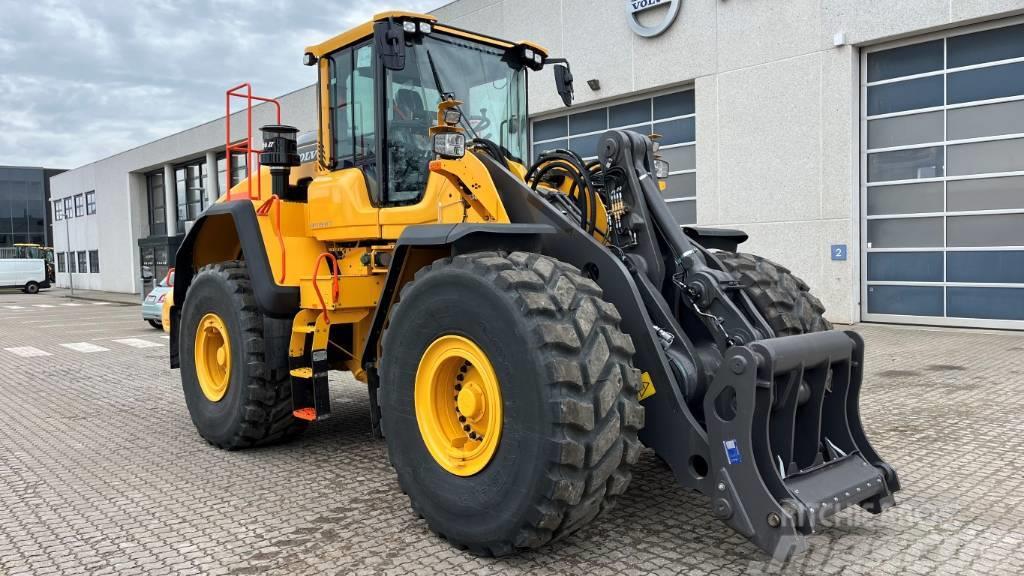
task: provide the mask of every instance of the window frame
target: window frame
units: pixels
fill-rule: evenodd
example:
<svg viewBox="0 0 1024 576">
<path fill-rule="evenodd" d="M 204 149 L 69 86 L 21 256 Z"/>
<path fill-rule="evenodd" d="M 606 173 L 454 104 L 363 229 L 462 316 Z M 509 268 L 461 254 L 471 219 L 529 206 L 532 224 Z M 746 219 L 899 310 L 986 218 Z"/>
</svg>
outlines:
<svg viewBox="0 0 1024 576">
<path fill-rule="evenodd" d="M 66 253 L 60 251 L 57 255 L 57 273 L 67 273 L 66 258 Z"/>
<path fill-rule="evenodd" d="M 96 207 L 95 190 L 91 191 L 87 191 L 85 194 L 85 199 L 86 215 L 92 215 L 96 214 Z"/>
<path fill-rule="evenodd" d="M 167 235 L 167 212 L 164 174 L 163 169 L 146 174 L 147 214 L 149 224 L 150 236 L 163 235 Z M 156 216 L 158 210 L 163 214 L 162 218 L 157 221 Z M 158 186 L 159 190 L 159 194 L 154 194 L 156 187 L 152 186 L 155 182 Z M 154 198 L 159 199 L 160 207 L 154 205 Z"/>
<path fill-rule="evenodd" d="M 78 273 L 88 273 L 88 263 L 87 252 L 83 250 L 80 250 L 75 252 L 77 260 Z"/>
<path fill-rule="evenodd" d="M 89 273 L 100 273 L 98 249 L 96 250 L 88 250 L 88 255 Z"/>
<path fill-rule="evenodd" d="M 74 218 L 74 213 L 73 198 L 70 196 L 63 198 L 64 206 L 64 215 L 65 220 L 68 220 Z"/>
<path fill-rule="evenodd" d="M 568 110 L 560 109 L 536 118 L 530 118 L 529 128 L 528 157 L 531 163 L 544 148 L 538 148 L 538 145 L 551 144 L 557 146 L 563 142 L 567 148 L 571 140 L 598 137 L 609 129 L 635 130 L 641 132 L 645 127 L 655 132 L 655 127 L 661 124 L 690 120 L 694 123 L 694 135 L 692 141 L 661 145 L 660 150 L 666 151 L 691 147 L 695 149 L 699 144 L 696 132 L 697 105 L 696 100 L 696 87 L 691 83 L 686 83 L 624 98 L 605 102 L 594 105 L 574 107 Z M 611 120 L 612 108 L 649 100 L 650 111 L 648 119 L 642 122 L 623 125 L 613 125 Z M 686 92 L 693 92 L 693 110 L 685 114 L 669 115 L 658 118 L 658 98 Z M 583 131 L 574 134 L 570 125 L 570 117 L 598 111 L 604 112 L 604 128 L 592 131 Z M 534 139 L 534 128 L 537 123 L 552 120 L 562 120 L 565 124 L 565 131 L 563 135 L 538 140 Z M 673 214 L 683 209 L 682 203 L 689 203 L 687 208 L 692 207 L 695 218 L 699 218 L 696 209 L 697 187 L 695 182 L 692 196 L 666 196 L 665 200 Z M 681 169 L 670 166 L 669 178 L 697 178 L 696 151 L 694 157 L 694 167 Z M 585 160 L 596 159 L 596 156 L 586 156 Z M 680 226 L 694 224 L 687 223 Z"/>
<path fill-rule="evenodd" d="M 320 58 L 326 62 L 323 73 L 317 75 L 318 88 L 316 96 L 328 99 L 328 107 L 318 107 L 322 126 L 326 125 L 331 136 L 327 144 L 329 152 L 328 165 L 331 170 L 357 168 L 365 181 L 371 205 L 377 208 L 381 207 L 381 180 L 386 160 L 382 156 L 386 144 L 380 128 L 382 111 L 384 107 L 378 106 L 382 96 L 381 79 L 383 67 L 380 63 L 380 55 L 375 44 L 376 30 L 374 35 L 334 51 Z M 355 52 L 359 49 L 367 46 L 372 50 L 371 54 L 374 110 L 373 116 L 374 143 L 372 156 L 355 159 L 355 133 L 354 110 L 349 128 L 352 134 L 352 165 L 344 168 L 339 168 L 339 158 L 337 140 L 337 126 L 335 121 L 337 84 L 330 81 L 335 78 L 337 65 L 335 63 L 335 56 L 347 51 L 351 74 L 355 75 Z M 348 86 L 349 106 L 353 96 L 354 86 Z M 325 141 L 323 133 L 318 133 L 317 141 L 323 146 Z M 326 89 L 324 85 L 324 78 L 328 79 Z M 327 118 L 322 117 L 327 112 Z"/>
<path fill-rule="evenodd" d="M 75 216 L 76 218 L 85 216 L 85 205 L 84 194 L 81 193 L 74 195 L 74 202 Z"/>
<path fill-rule="evenodd" d="M 53 208 L 53 212 L 52 216 L 54 221 L 60 221 L 64 220 L 63 199 L 56 199 L 51 202 Z"/>
</svg>

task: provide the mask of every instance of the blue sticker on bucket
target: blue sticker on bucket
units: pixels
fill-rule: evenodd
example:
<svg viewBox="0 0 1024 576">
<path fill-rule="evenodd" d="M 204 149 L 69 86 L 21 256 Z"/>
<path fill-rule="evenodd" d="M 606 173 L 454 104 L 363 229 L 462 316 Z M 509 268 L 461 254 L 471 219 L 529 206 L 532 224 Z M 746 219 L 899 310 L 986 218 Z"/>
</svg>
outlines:
<svg viewBox="0 0 1024 576">
<path fill-rule="evenodd" d="M 739 464 L 742 460 L 740 451 L 737 443 L 735 439 L 722 441 L 723 443 L 729 464 Z"/>
</svg>

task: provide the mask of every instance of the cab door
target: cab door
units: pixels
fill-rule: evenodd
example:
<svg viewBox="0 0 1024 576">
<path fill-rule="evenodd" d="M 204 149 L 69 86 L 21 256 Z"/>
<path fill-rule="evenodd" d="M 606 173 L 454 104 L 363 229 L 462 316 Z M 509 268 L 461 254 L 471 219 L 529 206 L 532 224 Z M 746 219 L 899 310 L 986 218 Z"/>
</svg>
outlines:
<svg viewBox="0 0 1024 576">
<path fill-rule="evenodd" d="M 374 199 L 379 188 L 377 111 L 375 85 L 377 66 L 372 40 L 367 41 L 339 50 L 320 59 L 320 141 L 323 147 L 318 174 L 309 187 L 307 206 L 308 234 L 324 241 L 346 241 L 380 238 L 379 210 Z"/>
</svg>

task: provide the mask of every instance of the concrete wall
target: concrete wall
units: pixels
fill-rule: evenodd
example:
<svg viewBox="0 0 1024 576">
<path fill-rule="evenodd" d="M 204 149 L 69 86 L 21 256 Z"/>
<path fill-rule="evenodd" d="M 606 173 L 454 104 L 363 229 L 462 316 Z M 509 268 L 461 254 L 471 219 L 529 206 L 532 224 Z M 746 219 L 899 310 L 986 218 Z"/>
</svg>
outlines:
<svg viewBox="0 0 1024 576">
<path fill-rule="evenodd" d="M 223 150 L 225 143 L 225 126 L 222 118 L 55 176 L 51 180 L 51 195 L 54 200 L 92 190 L 96 191 L 97 214 L 55 222 L 53 228 L 54 247 L 58 253 L 68 250 L 68 235 L 72 250 L 99 250 L 101 272 L 97 274 L 75 274 L 73 280 L 76 288 L 132 293 L 140 291 L 138 239 L 149 235 L 145 173 L 159 169 L 165 164 L 176 164 L 204 156 L 208 150 Z M 280 97 L 283 123 L 294 125 L 303 131 L 316 129 L 316 95 L 313 86 Z M 254 108 L 253 125 L 256 132 L 260 126 L 276 121 L 268 104 Z M 245 120 L 240 112 L 232 115 L 232 132 L 235 139 L 244 137 Z M 69 286 L 68 274 L 57 274 L 57 286 Z"/>
<path fill-rule="evenodd" d="M 827 307 L 829 319 L 842 324 L 859 320 L 859 171 L 858 162 L 859 50 L 856 46 L 1024 12 L 1024 0 L 684 0 L 678 19 L 662 36 L 647 40 L 629 30 L 624 0 L 459 0 L 434 12 L 444 22 L 511 40 L 532 39 L 571 61 L 576 84 L 577 107 L 645 91 L 691 83 L 695 86 L 697 130 L 697 217 L 700 224 L 743 227 L 752 238 L 744 248 L 784 263 L 805 279 Z M 531 76 L 531 114 L 543 116 L 563 113 L 549 73 Z M 848 244 L 848 260 L 840 263 L 830 259 L 829 244 Z M 600 79 L 601 90 L 594 92 L 585 83 L 592 78 Z M 833 46 L 836 35 L 841 35 L 841 46 Z M 644 18 L 659 19 L 659 14 L 646 13 Z"/>
</svg>

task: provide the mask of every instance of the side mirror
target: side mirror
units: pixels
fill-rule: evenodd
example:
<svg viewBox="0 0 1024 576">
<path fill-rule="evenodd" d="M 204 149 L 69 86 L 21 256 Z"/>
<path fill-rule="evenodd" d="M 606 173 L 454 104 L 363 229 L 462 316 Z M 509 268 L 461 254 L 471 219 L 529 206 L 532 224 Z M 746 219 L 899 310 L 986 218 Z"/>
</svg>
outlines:
<svg viewBox="0 0 1024 576">
<path fill-rule="evenodd" d="M 573 76 L 567 64 L 557 64 L 554 68 L 554 74 L 556 85 L 556 89 L 565 106 L 569 107 L 572 103 L 574 94 L 573 83 Z"/>
<path fill-rule="evenodd" d="M 390 70 L 403 70 L 405 66 L 405 32 L 402 24 L 389 19 L 378 24 L 375 29 L 376 47 L 384 67 Z"/>
</svg>

